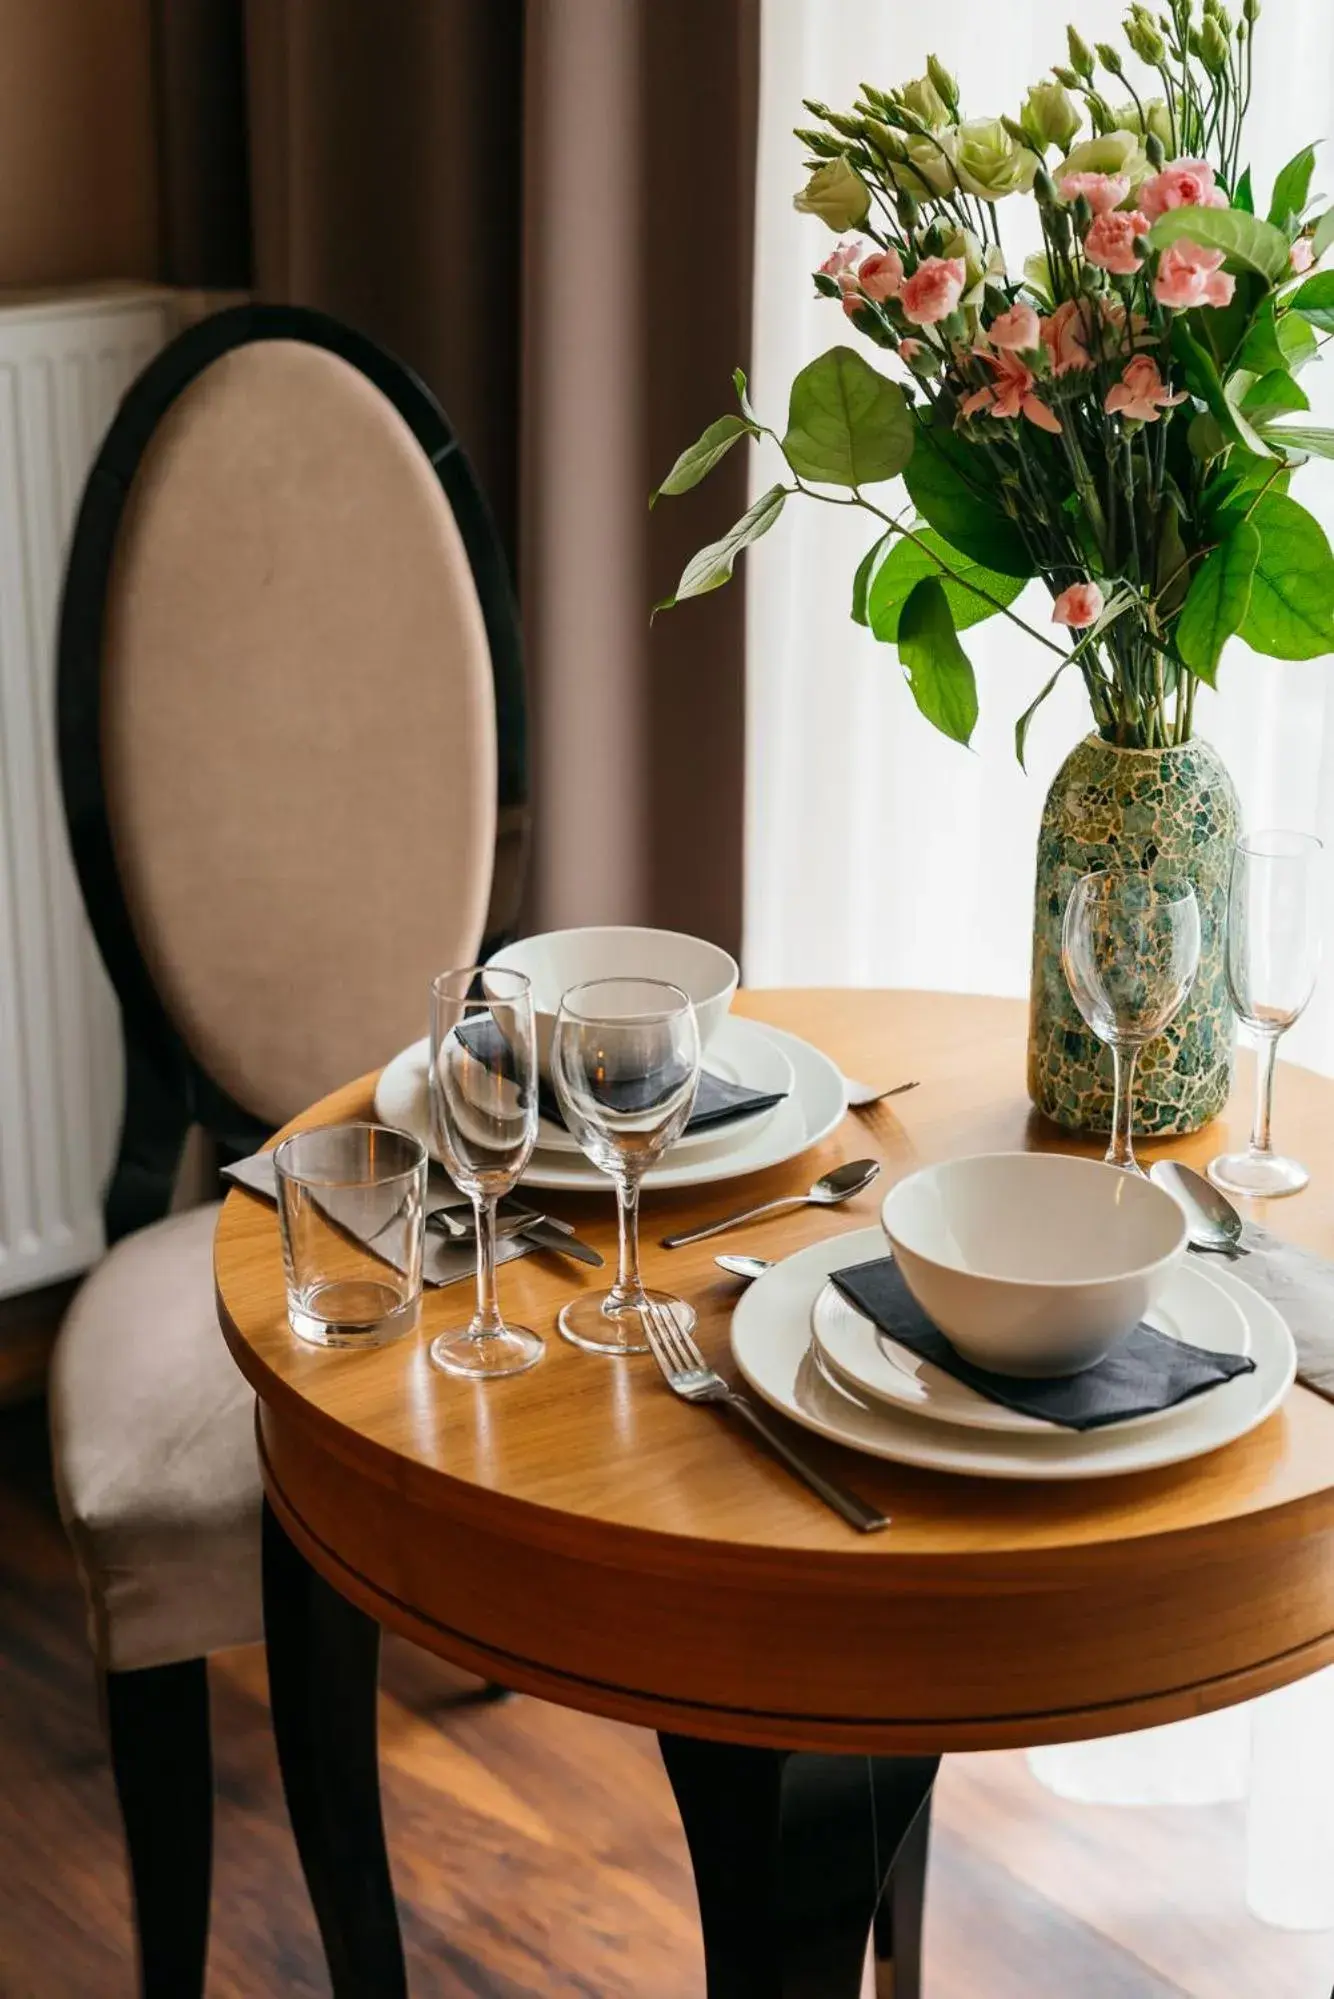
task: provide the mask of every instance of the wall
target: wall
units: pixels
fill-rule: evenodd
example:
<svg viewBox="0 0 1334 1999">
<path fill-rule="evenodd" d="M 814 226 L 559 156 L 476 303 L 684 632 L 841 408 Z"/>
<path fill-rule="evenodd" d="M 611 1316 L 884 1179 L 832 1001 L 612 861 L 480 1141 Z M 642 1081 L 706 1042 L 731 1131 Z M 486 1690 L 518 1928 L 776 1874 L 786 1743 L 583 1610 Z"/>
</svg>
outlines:
<svg viewBox="0 0 1334 1999">
<path fill-rule="evenodd" d="M 150 12 L 152 0 L 0 0 L 0 286 L 47 286 L 105 278 L 151 278 L 159 275 L 159 235 L 153 114 Z"/>
</svg>

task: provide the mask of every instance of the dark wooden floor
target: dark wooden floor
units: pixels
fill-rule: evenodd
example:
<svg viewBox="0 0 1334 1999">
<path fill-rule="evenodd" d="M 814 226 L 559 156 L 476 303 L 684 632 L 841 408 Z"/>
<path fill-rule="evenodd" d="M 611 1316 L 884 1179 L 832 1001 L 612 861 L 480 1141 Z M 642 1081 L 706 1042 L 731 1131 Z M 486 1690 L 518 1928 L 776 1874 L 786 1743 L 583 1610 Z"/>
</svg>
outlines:
<svg viewBox="0 0 1334 1999">
<path fill-rule="evenodd" d="M 448 1711 L 441 1668 L 406 1647 L 386 1648 L 383 1740 L 386 1814 L 417 1999 L 701 1999 L 702 1975 L 685 1850 L 651 1736 L 523 1699 L 492 1707 Z M 930 1893 L 928 1999 L 1329 1999 L 1334 1937 L 1287 1937 L 1259 1926 L 1243 1910 L 1241 1813 L 1229 1809 L 1124 1813 L 1061 1805 L 1033 1782 L 1020 1755 L 955 1758 L 942 1779 Z M 129 1999 L 131 1951 L 121 1857 L 75 1583 L 51 1504 L 41 1412 L 33 1406 L 0 1412 L 0 1999 Z M 213 1674 L 220 1800 L 210 1999 L 299 1999 L 327 1992 L 308 1906 L 292 1854 L 267 1727 L 262 1660 L 253 1649 L 219 1659 Z"/>
</svg>

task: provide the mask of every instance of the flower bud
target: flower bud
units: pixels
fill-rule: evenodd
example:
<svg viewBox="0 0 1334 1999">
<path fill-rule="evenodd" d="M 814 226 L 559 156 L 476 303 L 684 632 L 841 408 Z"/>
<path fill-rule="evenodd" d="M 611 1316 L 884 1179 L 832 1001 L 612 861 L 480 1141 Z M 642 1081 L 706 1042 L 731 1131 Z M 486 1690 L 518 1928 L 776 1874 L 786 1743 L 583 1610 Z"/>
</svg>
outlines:
<svg viewBox="0 0 1334 1999">
<path fill-rule="evenodd" d="M 895 200 L 895 209 L 901 225 L 905 231 L 911 233 L 917 224 L 920 212 L 917 202 L 908 190 L 902 189 L 897 194 Z"/>
<path fill-rule="evenodd" d="M 1096 45 L 1096 53 L 1104 68 L 1112 74 L 1120 77 L 1123 73 L 1123 65 L 1118 51 L 1109 43 L 1099 41 Z"/>
<path fill-rule="evenodd" d="M 841 151 L 839 144 L 827 134 L 811 128 L 794 128 L 794 134 L 811 153 L 822 159 L 836 157 Z"/>
<path fill-rule="evenodd" d="M 1166 157 L 1166 150 L 1156 133 L 1151 132 L 1145 136 L 1144 144 L 1146 156 L 1150 164 L 1157 170 L 1161 170 L 1165 163 Z"/>
<path fill-rule="evenodd" d="M 794 207 L 800 212 L 816 215 L 837 235 L 862 225 L 870 208 L 870 193 L 864 182 L 843 157 L 824 163 L 812 174 L 805 188 L 794 197 Z"/>
<path fill-rule="evenodd" d="M 1055 206 L 1059 198 L 1055 183 L 1045 167 L 1039 166 L 1034 178 L 1033 191 L 1037 199 L 1044 207 Z"/>
<path fill-rule="evenodd" d="M 1068 48 L 1071 66 L 1081 76 L 1091 80 L 1094 73 L 1094 59 L 1092 53 L 1084 42 L 1074 26 L 1070 25 L 1067 29 Z"/>
<path fill-rule="evenodd" d="M 1253 26 L 1258 20 L 1261 12 L 1260 0 L 1243 0 L 1242 10 L 1245 20 Z"/>
<path fill-rule="evenodd" d="M 1157 67 L 1165 62 L 1167 53 L 1166 46 L 1162 36 L 1151 20 L 1141 16 L 1131 16 L 1125 23 L 1126 38 L 1134 54 L 1151 67 Z"/>
<path fill-rule="evenodd" d="M 929 55 L 927 61 L 927 74 L 930 81 L 951 112 L 957 114 L 959 102 L 958 83 L 935 55 Z"/>
<path fill-rule="evenodd" d="M 1030 88 L 1020 118 L 1020 130 L 1017 134 L 1007 120 L 1007 129 L 1039 154 L 1054 145 L 1063 153 L 1067 150 L 1080 126 L 1080 116 L 1066 89 L 1058 81 L 1037 83 Z"/>
<path fill-rule="evenodd" d="M 828 121 L 832 116 L 830 108 L 819 100 L 803 99 L 803 107 L 813 116 L 822 121 Z"/>
<path fill-rule="evenodd" d="M 903 87 L 901 99 L 905 109 L 930 130 L 943 129 L 950 121 L 949 106 L 939 93 L 930 77 L 925 76 Z"/>
<path fill-rule="evenodd" d="M 1098 92 L 1090 91 L 1085 95 L 1091 123 L 1095 132 L 1099 134 L 1110 134 L 1118 128 L 1116 118 L 1103 97 Z"/>
<path fill-rule="evenodd" d="M 1228 40 L 1214 15 L 1210 14 L 1205 17 L 1199 36 L 1199 51 L 1201 59 L 1211 74 L 1219 74 L 1227 65 L 1229 53 Z"/>
<path fill-rule="evenodd" d="M 1075 89 L 1079 87 L 1079 79 L 1075 72 L 1066 65 L 1052 65 L 1052 73 L 1058 82 L 1068 89 Z"/>
<path fill-rule="evenodd" d="M 848 114 L 830 113 L 827 121 L 833 129 L 845 137 L 854 140 L 861 140 L 865 134 L 863 120 Z"/>
</svg>

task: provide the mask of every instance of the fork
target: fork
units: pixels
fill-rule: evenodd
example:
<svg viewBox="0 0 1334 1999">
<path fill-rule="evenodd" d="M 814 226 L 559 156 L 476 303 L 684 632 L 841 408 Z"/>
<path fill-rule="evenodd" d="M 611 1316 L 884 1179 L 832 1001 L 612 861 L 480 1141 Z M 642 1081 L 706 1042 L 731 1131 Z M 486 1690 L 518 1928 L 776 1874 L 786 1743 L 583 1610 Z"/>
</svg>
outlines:
<svg viewBox="0 0 1334 1999">
<path fill-rule="evenodd" d="M 865 1534 L 888 1527 L 890 1519 L 849 1490 L 820 1472 L 801 1455 L 759 1413 L 750 1402 L 709 1367 L 696 1343 L 671 1310 L 647 1298 L 640 1311 L 650 1349 L 671 1391 L 690 1404 L 713 1404 L 739 1415 L 794 1474 L 850 1525 Z"/>
</svg>

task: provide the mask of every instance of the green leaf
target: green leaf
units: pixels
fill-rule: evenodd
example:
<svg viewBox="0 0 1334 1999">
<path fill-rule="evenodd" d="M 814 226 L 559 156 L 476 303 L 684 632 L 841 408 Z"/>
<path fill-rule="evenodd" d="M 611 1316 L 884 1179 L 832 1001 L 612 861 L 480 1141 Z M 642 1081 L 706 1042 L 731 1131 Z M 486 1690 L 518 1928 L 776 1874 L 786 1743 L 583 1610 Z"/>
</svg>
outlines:
<svg viewBox="0 0 1334 1999">
<path fill-rule="evenodd" d="M 759 498 L 722 538 L 700 550 L 686 565 L 674 594 L 654 605 L 654 612 L 672 607 L 677 602 L 704 594 L 719 587 L 730 579 L 736 556 L 771 528 L 782 510 L 789 489 L 776 484 Z"/>
<path fill-rule="evenodd" d="M 726 454 L 740 437 L 757 435 L 757 427 L 744 417 L 728 414 L 710 425 L 696 442 L 682 453 L 650 499 L 650 508 L 661 495 L 675 496 L 689 490 L 698 484 Z"/>
<path fill-rule="evenodd" d="M 1273 225 L 1233 208 L 1184 207 L 1166 212 L 1154 223 L 1146 239 L 1150 248 L 1161 251 L 1183 237 L 1205 248 L 1222 250 L 1228 257 L 1276 283 L 1289 271 L 1289 239 Z"/>
<path fill-rule="evenodd" d="M 763 428 L 749 400 L 747 378 L 743 369 L 738 366 L 734 371 L 732 379 L 740 407 L 746 419 L 759 430 Z"/>
<path fill-rule="evenodd" d="M 1240 176 L 1232 198 L 1232 206 L 1249 215 L 1254 215 L 1254 199 L 1251 167 L 1248 166 Z"/>
<path fill-rule="evenodd" d="M 1261 547 L 1255 571 L 1250 606 L 1239 632 L 1244 641 L 1263 654 L 1286 659 L 1314 658 L 1334 650 L 1334 565 L 1326 536 L 1317 521 L 1294 500 L 1270 490 L 1252 506 L 1249 518 L 1260 534 Z"/>
<path fill-rule="evenodd" d="M 920 531 L 917 542 L 902 537 L 875 573 L 867 605 L 868 621 L 878 640 L 892 643 L 897 639 L 902 608 L 918 582 L 927 577 L 939 578 L 957 631 L 995 615 L 1000 608 L 1011 603 L 1024 587 L 1024 580 L 989 569 L 947 543 L 929 526 Z M 957 577 L 943 575 L 940 565 L 943 561 Z"/>
<path fill-rule="evenodd" d="M 1204 348 L 1193 336 L 1184 315 L 1177 315 L 1171 333 L 1172 351 L 1182 367 L 1187 387 L 1209 410 L 1230 440 L 1258 456 L 1267 456 L 1267 447 L 1231 399 L 1212 359 Z M 1238 385 L 1234 376 L 1228 381 L 1236 394 Z"/>
<path fill-rule="evenodd" d="M 1033 701 L 1017 720 L 1015 726 L 1015 754 L 1021 768 L 1025 768 L 1025 754 L 1027 734 L 1036 712 L 1053 691 L 1066 668 L 1072 661 L 1072 655 L 1061 661 Z"/>
<path fill-rule="evenodd" d="M 1169 504 L 1162 509 L 1160 517 L 1157 558 L 1155 568 L 1155 588 L 1161 610 L 1169 615 L 1181 604 L 1190 585 L 1190 573 L 1187 564 L 1188 553 L 1180 532 L 1178 511 L 1175 505 Z"/>
<path fill-rule="evenodd" d="M 1276 180 L 1268 217 L 1269 222 L 1290 235 L 1299 222 L 1306 208 L 1315 160 L 1314 147 L 1308 145 L 1283 167 Z"/>
<path fill-rule="evenodd" d="M 1284 448 L 1326 458 L 1334 457 L 1334 430 L 1317 427 L 1293 426 L 1274 424 L 1266 432 L 1268 439 Z"/>
<path fill-rule="evenodd" d="M 1213 416 L 1208 411 L 1199 412 L 1190 420 L 1187 431 L 1187 444 L 1193 456 L 1207 464 L 1230 448 L 1231 441 Z"/>
<path fill-rule="evenodd" d="M 1245 336 L 1235 357 L 1235 366 L 1258 377 L 1287 366 L 1287 359 L 1276 322 L 1272 297 L 1266 297 Z"/>
<path fill-rule="evenodd" d="M 1015 523 L 975 487 L 973 480 L 988 476 L 978 462 L 979 454 L 948 430 L 919 427 L 917 446 L 903 476 L 915 509 L 940 533 L 946 543 L 994 571 L 1026 579 L 1034 573 L 1032 558 Z"/>
<path fill-rule="evenodd" d="M 977 721 L 978 704 L 974 669 L 959 643 L 945 592 L 935 578 L 924 578 L 916 584 L 903 607 L 898 626 L 898 651 L 920 712 L 943 733 L 967 746 Z"/>
<path fill-rule="evenodd" d="M 1334 332 L 1334 271 L 1318 273 L 1305 281 L 1289 300 L 1289 308 L 1319 330 L 1327 333 Z"/>
<path fill-rule="evenodd" d="M 902 388 L 877 372 L 853 349 L 839 346 L 816 359 L 798 374 L 792 386 L 787 431 L 781 446 L 793 471 L 812 482 L 855 488 L 886 481 L 904 470 L 914 450 L 915 424 Z"/>
<path fill-rule="evenodd" d="M 1250 607 L 1253 583 L 1261 548 L 1261 534 L 1252 521 L 1238 518 L 1225 538 L 1197 569 L 1175 630 L 1176 647 L 1182 659 L 1197 677 L 1215 686 L 1218 663 L 1226 640 L 1241 629 Z"/>
<path fill-rule="evenodd" d="M 1284 361 L 1290 371 L 1295 372 L 1316 356 L 1318 345 L 1315 334 L 1304 318 L 1292 312 L 1286 312 L 1277 320 L 1277 337 Z"/>
<path fill-rule="evenodd" d="M 1334 242 L 1334 206 L 1323 214 L 1316 223 L 1312 239 L 1312 248 L 1314 257 L 1317 261 Z"/>
<path fill-rule="evenodd" d="M 867 596 L 877 559 L 884 548 L 892 539 L 892 531 L 886 531 L 867 551 L 859 564 L 854 576 L 851 612 L 853 621 L 865 627 L 868 623 L 867 606 Z"/>
<path fill-rule="evenodd" d="M 1216 536 L 1220 531 L 1219 520 L 1222 510 L 1230 506 L 1244 494 L 1247 498 L 1263 488 L 1280 493 L 1286 492 L 1290 477 L 1288 467 L 1276 471 L 1276 461 L 1271 457 L 1257 457 L 1233 447 L 1225 464 L 1212 475 L 1203 491 L 1202 500 L 1208 534 Z"/>
<path fill-rule="evenodd" d="M 1300 386 L 1285 369 L 1277 369 L 1263 376 L 1249 387 L 1242 398 L 1241 407 L 1250 421 L 1263 429 L 1275 415 L 1310 409 L 1309 400 Z"/>
</svg>

